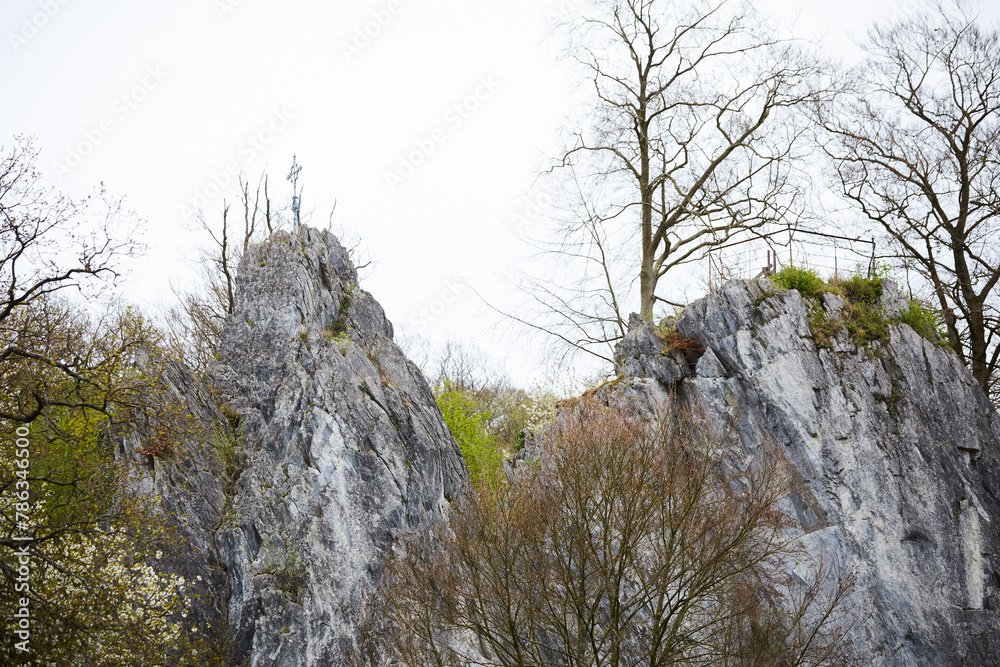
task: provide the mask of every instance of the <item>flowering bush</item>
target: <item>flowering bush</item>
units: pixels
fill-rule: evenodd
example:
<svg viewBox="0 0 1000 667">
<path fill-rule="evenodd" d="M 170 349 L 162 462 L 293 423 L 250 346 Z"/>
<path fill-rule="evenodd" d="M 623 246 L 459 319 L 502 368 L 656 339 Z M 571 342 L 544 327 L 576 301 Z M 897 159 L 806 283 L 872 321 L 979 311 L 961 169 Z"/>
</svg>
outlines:
<svg viewBox="0 0 1000 667">
<path fill-rule="evenodd" d="M 0 664 L 35 665 L 86 665 L 90 667 L 138 665 L 194 664 L 185 636 L 192 628 L 183 624 L 192 602 L 187 594 L 188 583 L 182 576 L 156 571 L 155 563 L 170 539 L 159 521 L 131 505 L 127 498 L 116 498 L 116 512 L 101 523 L 66 520 L 77 516 L 65 510 L 66 494 L 50 493 L 40 479 L 32 479 L 31 500 L 26 508 L 12 484 L 0 492 L 0 515 L 8 525 L 3 527 L 6 535 L 33 536 L 37 539 L 0 547 L 0 566 L 5 580 L 0 588 L 0 616 L 5 620 L 4 637 L 14 637 L 13 615 L 28 601 L 30 637 L 5 642 L 0 652 Z M 0 447 L 0 469 L 13 470 L 15 466 L 11 439 L 5 438 Z M 20 514 L 27 526 L 8 523 Z"/>
</svg>

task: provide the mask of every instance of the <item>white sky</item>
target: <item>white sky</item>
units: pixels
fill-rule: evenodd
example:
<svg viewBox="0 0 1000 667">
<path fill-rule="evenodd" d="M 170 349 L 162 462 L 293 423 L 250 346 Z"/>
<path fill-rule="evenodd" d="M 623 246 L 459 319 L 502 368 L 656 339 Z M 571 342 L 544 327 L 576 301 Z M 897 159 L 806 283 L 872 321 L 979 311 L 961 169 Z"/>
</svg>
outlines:
<svg viewBox="0 0 1000 667">
<path fill-rule="evenodd" d="M 562 73 L 544 40 L 561 0 L 511 0 L 490 3 L 454 0 L 366 0 L 327 3 L 303 0 L 172 0 L 163 3 L 128 0 L 1 0 L 0 78 L 6 98 L 0 106 L 0 144 L 8 146 L 14 133 L 36 136 L 42 165 L 53 184 L 73 196 L 84 196 L 101 182 L 146 220 L 144 239 L 151 249 L 144 260 L 133 265 L 125 290 L 129 299 L 147 305 L 171 300 L 170 284 L 191 280 L 195 247 L 205 242 L 181 213 L 184 205 L 201 205 L 210 218 L 222 205 L 214 183 L 233 160 L 252 179 L 267 171 L 276 203 L 288 205 L 292 186 L 285 180 L 294 152 L 303 168 L 304 211 L 314 210 L 314 226 L 324 226 L 336 198 L 335 223 L 361 234 L 376 265 L 362 285 L 380 301 L 399 333 L 422 333 L 438 345 L 448 338 L 470 341 L 507 359 L 514 380 L 528 383 L 540 362 L 527 362 L 505 326 L 497 326 L 460 281 L 498 300 L 505 290 L 501 276 L 528 252 L 511 233 L 512 220 L 531 205 L 526 194 L 546 151 L 550 152 L 574 82 Z M 799 35 L 823 33 L 834 54 L 850 46 L 849 31 L 861 36 L 869 21 L 913 12 L 915 0 L 847 0 L 838 3 L 760 0 L 759 7 L 786 22 L 796 20 Z M 434 150 L 412 174 L 392 188 L 385 177 L 421 144 Z M 1000 16 L 1000 2 L 987 0 L 980 9 L 991 20 Z M 354 43 L 366 26 L 374 36 Z M 464 102 L 470 110 L 459 114 L 453 108 Z"/>
</svg>

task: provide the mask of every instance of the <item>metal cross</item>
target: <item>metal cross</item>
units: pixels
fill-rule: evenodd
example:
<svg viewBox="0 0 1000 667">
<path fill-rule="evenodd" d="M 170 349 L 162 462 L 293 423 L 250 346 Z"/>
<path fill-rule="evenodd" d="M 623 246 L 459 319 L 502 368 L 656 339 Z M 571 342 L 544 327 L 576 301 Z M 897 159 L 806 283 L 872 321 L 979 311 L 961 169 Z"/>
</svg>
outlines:
<svg viewBox="0 0 1000 667">
<path fill-rule="evenodd" d="M 291 181 L 293 186 L 293 193 L 292 208 L 294 215 L 294 230 L 297 234 L 299 227 L 299 202 L 297 184 L 298 175 L 302 168 L 301 166 L 297 164 L 296 155 L 293 154 L 293 163 L 291 171 L 287 178 L 287 180 Z"/>
</svg>

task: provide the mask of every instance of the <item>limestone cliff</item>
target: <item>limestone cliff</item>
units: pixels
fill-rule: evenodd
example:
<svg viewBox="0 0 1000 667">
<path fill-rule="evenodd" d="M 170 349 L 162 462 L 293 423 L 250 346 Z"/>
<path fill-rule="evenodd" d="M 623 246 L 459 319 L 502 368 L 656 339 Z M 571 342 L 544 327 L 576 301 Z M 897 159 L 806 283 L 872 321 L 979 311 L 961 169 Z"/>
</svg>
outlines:
<svg viewBox="0 0 1000 667">
<path fill-rule="evenodd" d="M 190 575 L 211 572 L 211 580 L 200 584 L 206 595 L 197 606 L 195 618 L 224 626 L 235 663 L 286 667 L 347 664 L 372 593 L 396 538 L 414 525 L 444 518 L 467 478 L 465 466 L 422 375 L 393 342 L 393 330 L 378 303 L 358 286 L 356 273 L 345 250 L 331 234 L 304 228 L 298 235 L 278 234 L 247 252 L 239 266 L 235 313 L 227 319 L 219 347 L 219 363 L 208 379 L 231 424 L 211 404 L 206 386 L 181 373 L 174 390 L 190 405 L 210 404 L 192 412 L 207 428 L 232 437 L 208 448 L 187 446 L 183 455 L 154 460 L 137 484 L 140 490 L 159 497 L 164 511 L 175 512 L 191 547 L 174 567 Z"/>
<path fill-rule="evenodd" d="M 171 374 L 172 388 L 204 430 L 235 437 L 185 445 L 185 455 L 152 460 L 135 484 L 175 515 L 191 549 L 169 565 L 191 579 L 201 574 L 196 618 L 224 628 L 236 660 L 255 666 L 343 665 L 354 648 L 370 597 L 396 538 L 421 522 L 445 519 L 468 474 L 424 379 L 392 341 L 392 328 L 378 304 L 360 288 L 347 254 L 333 236 L 305 228 L 299 235 L 280 234 L 246 254 L 239 269 L 236 312 L 226 323 L 211 389 L 178 367 Z M 850 604 L 855 621 L 850 638 L 857 656 L 899 666 L 1000 665 L 1000 417 L 956 358 L 903 325 L 890 325 L 887 338 L 858 347 L 842 332 L 828 346 L 817 347 L 810 329 L 810 305 L 798 294 L 762 282 L 732 282 L 688 307 L 677 323 L 678 339 L 670 343 L 636 318 L 615 356 L 620 380 L 600 390 L 657 402 L 675 396 L 736 427 L 747 450 L 768 437 L 779 442 L 803 484 L 789 501 L 805 548 L 858 579 Z M 886 289 L 881 304 L 888 313 L 900 307 L 894 289 Z M 529 439 L 521 460 L 540 456 L 540 439 Z M 823 308 L 832 315 L 844 306 L 837 297 L 824 297 Z"/>
<path fill-rule="evenodd" d="M 842 331 L 829 348 L 817 348 L 810 330 L 810 308 L 798 292 L 778 290 L 766 282 L 732 282 L 688 307 L 676 325 L 679 333 L 705 350 L 699 356 L 672 349 L 645 324 L 637 320 L 616 353 L 617 369 L 626 379 L 607 391 L 626 392 L 654 402 L 673 392 L 721 420 L 736 421 L 742 442 L 749 447 L 770 436 L 778 441 L 805 484 L 791 501 L 806 548 L 845 571 L 854 571 L 859 579 L 851 603 L 855 621 L 851 637 L 857 655 L 867 660 L 881 656 L 886 664 L 906 666 L 1000 665 L 1000 418 L 968 372 L 951 353 L 924 340 L 906 325 L 890 325 L 887 339 L 858 347 Z M 893 285 L 887 283 L 882 305 L 889 314 L 900 305 Z M 825 297 L 822 306 L 832 315 L 843 305 L 839 297 Z"/>
</svg>

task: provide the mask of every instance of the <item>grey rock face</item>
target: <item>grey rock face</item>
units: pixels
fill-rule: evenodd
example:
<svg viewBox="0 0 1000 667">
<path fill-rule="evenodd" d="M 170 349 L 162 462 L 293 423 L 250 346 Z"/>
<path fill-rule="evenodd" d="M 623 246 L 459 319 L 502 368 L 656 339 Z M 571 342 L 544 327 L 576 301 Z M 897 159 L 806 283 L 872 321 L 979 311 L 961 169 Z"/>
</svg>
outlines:
<svg viewBox="0 0 1000 667">
<path fill-rule="evenodd" d="M 171 464 L 157 461 L 146 491 L 162 491 L 169 506 L 196 505 L 190 513 L 192 540 L 191 561 L 182 565 L 193 574 L 211 561 L 219 575 L 211 583 L 213 605 L 200 612 L 227 626 L 236 664 L 275 667 L 346 665 L 353 654 L 372 596 L 398 536 L 425 522 L 443 520 L 467 481 L 467 470 L 423 376 L 394 343 L 392 327 L 374 299 L 360 288 L 347 253 L 332 234 L 305 228 L 297 235 L 279 234 L 247 252 L 240 265 L 236 287 L 237 308 L 225 325 L 211 381 L 238 415 L 239 451 L 229 457 L 239 465 L 227 480 L 218 458 L 198 462 L 203 472 L 174 471 Z M 167 488 L 161 480 L 175 473 L 187 480 L 183 488 Z M 177 390 L 188 399 L 200 390 L 189 384 Z M 223 418 L 213 406 L 203 417 L 221 423 Z"/>
<path fill-rule="evenodd" d="M 768 282 L 731 282 L 685 309 L 677 330 L 706 348 L 692 375 L 672 384 L 679 395 L 722 420 L 736 421 L 743 443 L 749 447 L 767 437 L 777 439 L 805 483 L 801 496 L 789 500 L 797 513 L 804 546 L 844 571 L 855 571 L 859 583 L 852 600 L 856 620 L 851 637 L 859 656 L 880 656 L 890 665 L 1000 665 L 1000 531 L 1000 418 L 965 368 L 952 354 L 925 341 L 906 325 L 891 325 L 889 338 L 859 349 L 841 332 L 832 349 L 817 349 L 811 338 L 808 305 L 795 290 L 776 294 Z M 629 361 L 622 370 L 642 369 L 654 379 L 661 354 L 654 351 L 652 358 Z M 903 307 L 892 287 L 882 299 L 891 310 Z M 648 338 L 640 322 L 623 345 Z M 838 299 L 825 300 L 829 312 L 842 307 Z"/>
<path fill-rule="evenodd" d="M 204 577 L 196 620 L 226 621 L 237 658 L 255 666 L 344 665 L 353 649 L 375 585 L 398 535 L 425 521 L 442 520 L 468 477 L 457 448 L 442 420 L 426 381 L 392 341 L 392 328 L 378 304 L 361 289 L 346 253 L 333 236 L 305 228 L 298 236 L 278 235 L 246 255 L 240 267 L 237 313 L 227 321 L 213 382 L 240 414 L 240 470 L 228 488 L 224 463 L 215 448 L 191 445 L 189 457 L 155 462 L 134 483 L 142 492 L 160 496 L 164 511 L 176 512 L 192 553 L 172 566 L 189 578 Z M 962 365 L 951 354 L 923 340 L 905 325 L 891 325 L 888 339 L 859 348 L 842 332 L 828 349 L 816 349 L 809 328 L 809 306 L 796 291 L 778 293 L 768 282 L 733 282 L 687 308 L 676 327 L 705 350 L 698 356 L 667 349 L 657 333 L 637 319 L 614 357 L 622 378 L 598 391 L 652 404 L 680 396 L 718 419 L 735 424 L 748 451 L 766 438 L 778 440 L 803 481 L 802 491 L 787 502 L 797 516 L 803 547 L 843 571 L 856 572 L 858 584 L 850 602 L 856 620 L 851 636 L 857 655 L 898 666 L 1000 665 L 1000 418 Z M 170 385 L 206 429 L 226 423 L 207 388 L 178 367 Z M 543 456 L 542 437 L 530 438 L 509 472 L 515 478 L 525 462 Z M 888 311 L 905 307 L 895 290 L 888 287 L 881 302 Z M 821 304 L 832 317 L 844 306 L 841 298 L 825 296 Z M 132 452 L 136 443 L 124 441 L 122 454 Z"/>
<path fill-rule="evenodd" d="M 634 313 L 630 318 L 630 329 L 627 335 L 616 348 L 614 356 L 616 374 L 621 376 L 653 378 L 668 386 L 693 373 L 688 360 L 677 349 L 664 353 L 664 341 L 657 336 L 653 328 L 649 326 L 642 326 L 642 320 Z"/>
<path fill-rule="evenodd" d="M 443 518 L 468 477 L 458 449 L 442 419 L 425 379 L 392 341 L 392 328 L 376 301 L 357 286 L 357 276 L 344 249 L 332 235 L 306 228 L 298 235 L 278 235 L 247 253 L 240 265 L 236 314 L 227 321 L 220 346 L 221 363 L 215 381 L 241 411 L 247 462 L 219 536 L 229 570 L 229 621 L 240 657 L 248 656 L 251 665 L 344 665 L 372 591 L 398 535 L 421 522 Z"/>
<path fill-rule="evenodd" d="M 118 441 L 116 455 L 119 460 L 131 461 L 129 485 L 131 492 L 153 500 L 162 516 L 168 517 L 180 539 L 175 553 L 169 552 L 155 565 L 160 569 L 183 576 L 187 582 L 188 594 L 193 603 L 187 623 L 197 626 L 203 634 L 216 641 L 226 641 L 218 633 L 223 632 L 228 592 L 227 566 L 221 556 L 216 534 L 221 521 L 226 501 L 224 484 L 225 464 L 219 450 L 218 436 L 224 432 L 225 419 L 216 406 L 218 397 L 179 363 L 169 363 L 162 378 L 170 398 L 176 400 L 190 420 L 182 441 L 174 443 L 168 456 L 156 458 L 136 453 L 154 432 L 150 425 L 136 424 L 133 430 Z"/>
</svg>

